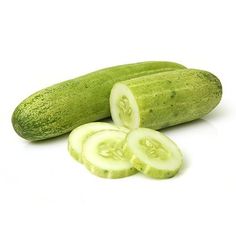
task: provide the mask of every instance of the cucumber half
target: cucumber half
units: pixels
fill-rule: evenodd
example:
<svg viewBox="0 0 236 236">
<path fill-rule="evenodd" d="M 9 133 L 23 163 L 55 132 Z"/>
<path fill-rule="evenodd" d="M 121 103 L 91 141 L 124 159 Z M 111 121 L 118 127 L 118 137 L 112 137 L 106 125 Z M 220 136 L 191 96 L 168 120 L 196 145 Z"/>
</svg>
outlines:
<svg viewBox="0 0 236 236">
<path fill-rule="evenodd" d="M 118 127 L 112 124 L 103 122 L 92 122 L 80 126 L 73 130 L 70 134 L 68 140 L 68 150 L 71 156 L 76 160 L 82 163 L 83 163 L 82 156 L 82 147 L 85 140 L 90 136 L 96 132 L 103 130 L 121 130 L 124 132 L 128 132 L 128 129 L 127 129 L 123 127 Z"/>
<path fill-rule="evenodd" d="M 88 137 L 84 143 L 83 148 L 82 154 L 84 163 L 88 170 L 94 174 L 101 177 L 108 178 L 120 178 L 132 175 L 136 173 L 137 171 L 129 161 L 124 154 L 124 145 L 127 134 L 126 132 L 119 130 L 103 130 L 105 131 L 100 131 Z"/>
<path fill-rule="evenodd" d="M 209 72 L 195 69 L 181 69 L 176 71 L 164 72 L 140 77 L 116 83 L 113 87 L 110 94 L 110 109 L 112 118 L 115 124 L 119 126 L 124 126 L 131 129 L 142 127 L 149 128 L 156 130 L 198 119 L 204 116 L 214 109 L 220 101 L 222 96 L 222 86 L 219 79 L 214 75 Z"/>
<path fill-rule="evenodd" d="M 126 144 L 126 151 L 125 153 L 128 158 L 133 166 L 138 170 L 144 174 L 151 177 L 161 179 L 173 177 L 177 173 L 181 167 L 183 162 L 183 157 L 181 152 L 175 143 L 163 134 L 157 131 L 146 128 L 140 128 L 132 131 L 127 135 Z"/>
</svg>

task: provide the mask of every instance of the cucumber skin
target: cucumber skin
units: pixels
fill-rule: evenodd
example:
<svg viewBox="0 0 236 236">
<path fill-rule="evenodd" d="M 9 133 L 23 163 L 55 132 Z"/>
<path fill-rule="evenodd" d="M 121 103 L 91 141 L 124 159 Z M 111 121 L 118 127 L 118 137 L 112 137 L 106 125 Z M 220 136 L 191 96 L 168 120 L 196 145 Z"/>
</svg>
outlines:
<svg viewBox="0 0 236 236">
<path fill-rule="evenodd" d="M 34 141 L 46 139 L 58 136 L 68 132 L 80 125 L 90 122 L 99 120 L 110 116 L 109 99 L 110 91 L 114 83 L 149 74 L 186 68 L 183 66 L 173 62 L 164 62 L 152 61 L 150 62 L 143 62 L 118 66 L 108 68 L 97 71 L 69 80 L 59 83 L 39 91 L 27 98 L 18 105 L 12 115 L 12 121 L 13 127 L 18 135 L 27 140 Z"/>
<path fill-rule="evenodd" d="M 91 164 L 86 158 L 83 158 L 85 167 L 93 174 L 99 177 L 113 179 L 123 178 L 126 177 L 136 174 L 138 172 L 136 168 L 132 167 L 128 170 L 118 171 L 120 172 L 115 172 L 111 174 L 109 171 L 103 170 L 100 169 Z"/>
<path fill-rule="evenodd" d="M 220 101 L 222 96 L 222 86 L 220 80 L 214 75 L 209 72 L 195 69 L 186 69 L 182 70 L 179 70 L 155 74 L 125 81 L 120 83 L 125 84 L 131 91 L 137 102 L 139 111 L 140 121 L 139 127 L 144 127 L 154 129 L 156 130 L 194 120 L 203 117 L 216 107 Z"/>
</svg>

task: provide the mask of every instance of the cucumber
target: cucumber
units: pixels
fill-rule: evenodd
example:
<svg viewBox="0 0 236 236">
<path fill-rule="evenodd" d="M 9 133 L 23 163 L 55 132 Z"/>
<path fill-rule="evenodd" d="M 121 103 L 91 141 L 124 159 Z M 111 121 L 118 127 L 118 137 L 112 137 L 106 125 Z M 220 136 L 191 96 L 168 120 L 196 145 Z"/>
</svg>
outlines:
<svg viewBox="0 0 236 236">
<path fill-rule="evenodd" d="M 126 143 L 125 154 L 135 168 L 144 174 L 150 177 L 155 178 L 161 179 L 173 177 L 178 172 L 182 165 L 183 161 L 183 156 L 181 152 L 175 143 L 163 134 L 157 131 L 145 128 L 139 128 L 130 132 L 127 136 Z"/>
<path fill-rule="evenodd" d="M 83 160 L 84 164 L 91 173 L 100 177 L 107 178 L 120 178 L 132 175 L 136 173 L 137 171 L 130 162 L 129 162 L 124 154 L 124 145 L 127 134 L 126 132 L 119 130 L 104 130 L 96 133 L 90 136 L 86 139 L 84 143 L 82 152 Z"/>
<path fill-rule="evenodd" d="M 90 122 L 99 120 L 110 116 L 109 101 L 110 90 L 115 82 L 117 82 L 145 75 L 178 69 L 186 68 L 184 66 L 171 62 L 157 62 L 144 62 L 132 64 L 117 66 L 104 69 L 87 74 L 74 79 L 65 81 L 39 91 L 27 98 L 17 106 L 12 116 L 12 123 L 16 133 L 27 140 L 36 141 L 58 136 L 68 132 L 81 125 Z"/>
<path fill-rule="evenodd" d="M 68 140 L 68 148 L 69 152 L 74 159 L 82 163 L 83 163 L 82 156 L 82 147 L 85 140 L 90 136 L 95 133 L 99 131 L 106 130 L 121 130 L 127 133 L 128 133 L 129 130 L 123 127 L 118 127 L 112 124 L 103 122 L 92 122 L 80 126 L 73 130 L 70 134 Z"/>
<path fill-rule="evenodd" d="M 222 96 L 222 87 L 219 79 L 209 72 L 195 69 L 184 69 L 145 76 L 117 83 L 112 87 L 110 98 L 110 107 L 112 119 L 117 126 L 124 126 L 131 129 L 142 127 L 151 128 L 156 130 L 194 120 L 202 117 L 215 108 L 220 101 Z"/>
</svg>

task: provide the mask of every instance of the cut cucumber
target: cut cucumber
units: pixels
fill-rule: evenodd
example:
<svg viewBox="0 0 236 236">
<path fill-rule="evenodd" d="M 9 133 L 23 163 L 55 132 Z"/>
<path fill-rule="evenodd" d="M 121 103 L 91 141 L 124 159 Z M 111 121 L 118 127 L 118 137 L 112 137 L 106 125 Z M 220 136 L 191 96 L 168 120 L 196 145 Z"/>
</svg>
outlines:
<svg viewBox="0 0 236 236">
<path fill-rule="evenodd" d="M 195 69 L 184 69 L 179 70 L 154 74 L 132 79 L 117 83 L 112 88 L 110 96 L 110 109 L 112 118 L 115 124 L 119 126 L 124 126 L 128 128 L 133 129 L 140 127 L 150 128 L 156 130 L 194 120 L 203 117 L 215 108 L 221 99 L 222 93 L 222 87 L 218 78 L 209 72 Z"/>
<path fill-rule="evenodd" d="M 145 128 L 140 128 L 130 132 L 127 136 L 126 143 L 125 152 L 126 158 L 127 156 L 131 164 L 138 170 L 148 176 L 161 179 L 173 177 L 179 170 L 182 165 L 183 157 L 181 152 L 175 143 L 166 136 L 160 132 Z"/>
<path fill-rule="evenodd" d="M 120 178 L 132 175 L 136 173 L 137 171 L 124 155 L 124 144 L 127 134 L 126 132 L 119 130 L 106 130 L 104 131 L 100 131 L 88 137 L 84 143 L 83 148 L 82 154 L 84 163 L 88 170 L 90 170 L 94 174 L 101 177 L 108 178 Z"/>
<path fill-rule="evenodd" d="M 123 127 L 119 127 L 109 123 L 101 122 L 93 122 L 82 125 L 73 130 L 70 134 L 68 140 L 68 150 L 72 157 L 78 161 L 82 163 L 83 163 L 82 156 L 82 146 L 85 140 L 90 136 L 96 132 L 104 130 L 122 130 L 122 131 L 127 133 L 129 130 Z"/>
<path fill-rule="evenodd" d="M 112 119 L 116 125 L 127 127 L 130 129 L 134 129 L 139 127 L 140 125 L 140 118 L 138 105 L 136 100 L 130 89 L 125 85 L 121 83 L 116 83 L 113 87 L 111 91 L 110 98 L 110 108 Z"/>
</svg>

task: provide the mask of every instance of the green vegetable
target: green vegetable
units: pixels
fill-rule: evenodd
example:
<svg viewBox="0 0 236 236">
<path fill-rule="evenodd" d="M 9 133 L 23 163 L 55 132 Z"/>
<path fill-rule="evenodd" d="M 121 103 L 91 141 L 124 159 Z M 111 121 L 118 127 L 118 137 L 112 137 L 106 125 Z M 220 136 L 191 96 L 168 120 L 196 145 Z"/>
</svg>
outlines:
<svg viewBox="0 0 236 236">
<path fill-rule="evenodd" d="M 125 132 L 127 132 L 130 130 L 123 128 L 125 127 L 118 127 L 112 124 L 103 122 L 91 122 L 93 123 L 88 123 L 80 126 L 73 130 L 70 134 L 68 140 L 68 148 L 69 152 L 71 155 L 73 157 L 78 161 L 82 163 L 83 162 L 82 157 L 82 148 L 83 144 L 88 137 L 95 133 L 99 131 L 106 130 L 121 130 Z"/>
<path fill-rule="evenodd" d="M 141 172 L 146 175 L 155 178 L 169 178 L 174 176 L 179 170 L 182 165 L 183 157 L 179 149 L 175 143 L 166 136 L 157 131 L 145 128 L 141 128 L 131 131 L 128 135 L 126 141 L 126 149 L 125 154 L 128 158 L 134 167 Z"/>
<path fill-rule="evenodd" d="M 140 63 L 117 66 L 97 71 L 74 79 L 59 83 L 35 93 L 18 105 L 13 114 L 12 119 L 13 126 L 16 132 L 23 138 L 34 141 L 54 137 L 68 132 L 80 125 L 105 118 L 110 116 L 109 103 L 109 97 L 110 91 L 114 83 L 145 75 L 185 68 L 184 66 L 170 62 L 144 62 Z"/>
<path fill-rule="evenodd" d="M 124 144 L 127 133 L 120 130 L 103 130 L 105 131 L 100 131 L 92 135 L 87 138 L 83 145 L 82 155 L 83 157 L 83 161 L 88 170 L 94 174 L 101 177 L 108 178 L 120 178 L 135 174 L 137 171 L 130 162 L 129 162 L 124 154 Z"/>
<path fill-rule="evenodd" d="M 110 97 L 110 106 L 112 118 L 115 124 L 119 126 L 124 126 L 133 129 L 140 127 L 145 127 L 155 129 L 159 129 L 194 120 L 202 117 L 210 112 L 220 102 L 222 95 L 222 87 L 218 78 L 209 72 L 200 70 L 190 69 L 185 69 L 149 75 L 121 82 L 115 84 L 112 89 Z"/>
</svg>

